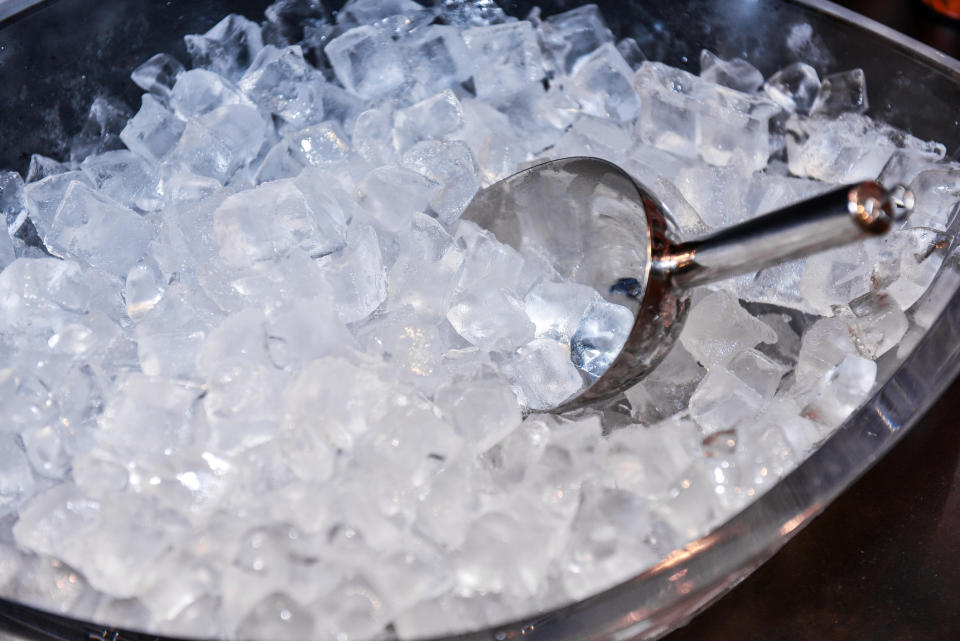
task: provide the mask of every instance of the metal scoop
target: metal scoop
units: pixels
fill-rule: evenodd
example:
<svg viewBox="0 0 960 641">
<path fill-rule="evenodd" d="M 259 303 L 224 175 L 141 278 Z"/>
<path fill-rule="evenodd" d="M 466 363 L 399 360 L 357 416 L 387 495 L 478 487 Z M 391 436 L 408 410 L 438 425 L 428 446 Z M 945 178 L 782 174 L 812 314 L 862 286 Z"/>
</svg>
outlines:
<svg viewBox="0 0 960 641">
<path fill-rule="evenodd" d="M 893 222 L 904 218 L 913 208 L 913 195 L 901 185 L 889 190 L 874 181 L 852 184 L 689 242 L 678 242 L 675 225 L 662 203 L 618 166 L 598 158 L 576 157 L 547 162 L 522 171 L 479 191 L 462 216 L 492 232 L 498 240 L 525 254 L 546 259 L 563 278 L 593 287 L 609 301 L 629 308 L 636 319 L 625 343 L 604 373 L 549 412 L 563 412 L 603 401 L 628 388 L 649 374 L 667 354 L 678 337 L 688 311 L 690 288 L 787 261 L 887 232 Z"/>
</svg>

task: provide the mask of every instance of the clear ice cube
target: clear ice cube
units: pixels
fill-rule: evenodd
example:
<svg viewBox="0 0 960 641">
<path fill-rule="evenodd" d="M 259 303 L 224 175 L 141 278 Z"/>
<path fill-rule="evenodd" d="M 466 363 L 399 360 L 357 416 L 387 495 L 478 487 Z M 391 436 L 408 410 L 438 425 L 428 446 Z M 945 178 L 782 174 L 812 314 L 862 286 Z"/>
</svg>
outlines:
<svg viewBox="0 0 960 641">
<path fill-rule="evenodd" d="M 376 231 L 370 225 L 354 224 L 348 230 L 346 247 L 324 258 L 323 268 L 324 276 L 333 288 L 335 306 L 342 320 L 347 323 L 356 322 L 368 317 L 382 304 L 386 297 L 386 276 Z"/>
<path fill-rule="evenodd" d="M 816 70 L 808 64 L 801 62 L 795 62 L 773 74 L 765 83 L 763 89 L 767 96 L 786 111 L 802 114 L 808 114 L 819 94 L 821 83 Z"/>
<path fill-rule="evenodd" d="M 680 342 L 699 362 L 708 368 L 715 365 L 726 365 L 735 356 L 742 351 L 762 343 L 774 343 L 777 339 L 776 334 L 770 327 L 750 315 L 738 302 L 736 298 L 723 290 L 708 295 L 693 306 L 680 336 Z"/>
<path fill-rule="evenodd" d="M 152 95 L 147 94 L 143 96 L 141 109 L 127 124 L 121 132 L 120 136 L 127 148 L 151 162 L 159 162 L 175 146 L 186 125 Z"/>
<path fill-rule="evenodd" d="M 543 60 L 534 30 L 529 22 L 519 21 L 468 29 L 461 34 L 473 60 L 473 80 L 478 98 L 489 101 L 500 101 L 521 92 L 533 83 L 538 83 L 545 75 Z"/>
<path fill-rule="evenodd" d="M 131 74 L 131 78 L 135 84 L 163 101 L 168 101 L 173 87 L 179 75 L 185 70 L 182 64 L 175 58 L 167 54 L 161 53 L 155 55 L 139 66 Z"/>
<path fill-rule="evenodd" d="M 763 83 L 763 75 L 751 64 L 740 58 L 733 58 L 726 61 L 708 50 L 704 49 L 700 55 L 700 77 L 707 81 L 746 93 L 755 93 Z"/>
<path fill-rule="evenodd" d="M 403 166 L 420 173 L 441 186 L 431 202 L 431 206 L 441 222 L 448 225 L 457 220 L 480 187 L 475 161 L 469 148 L 465 143 L 458 141 L 425 141 L 418 143 L 403 155 Z"/>
<path fill-rule="evenodd" d="M 862 114 L 868 109 L 869 105 L 866 88 L 865 74 L 861 68 L 828 75 L 823 80 L 816 98 L 810 110 L 811 115 L 817 115 L 833 118 L 845 113 L 853 113 Z"/>
<path fill-rule="evenodd" d="M 510 380 L 515 393 L 521 405 L 534 410 L 545 409 L 558 405 L 580 390 L 583 385 L 580 373 L 571 361 L 568 347 L 550 339 L 537 338 L 517 350 L 516 355 L 503 365 L 503 370 Z"/>
<path fill-rule="evenodd" d="M 571 76 L 569 90 L 574 98 L 579 102 L 584 113 L 603 118 L 611 118 L 619 122 L 632 122 L 641 111 L 640 99 L 631 83 L 633 71 L 614 46 L 610 43 L 606 43 L 579 61 L 576 65 Z"/>
<path fill-rule="evenodd" d="M 592 3 L 574 9 L 550 16 L 539 25 L 540 40 L 553 68 L 562 73 L 570 73 L 578 59 L 604 44 L 613 43 L 614 36 L 603 19 L 597 6 Z"/>
<path fill-rule="evenodd" d="M 569 343 L 578 329 L 589 306 L 598 299 L 598 294 L 593 288 L 580 284 L 568 283 L 542 282 L 535 286 L 524 298 L 524 310 L 535 326 L 535 337 L 540 338 L 548 338 L 563 343 Z"/>
<path fill-rule="evenodd" d="M 472 60 L 460 32 L 454 27 L 439 25 L 431 25 L 413 31 L 412 36 L 403 43 L 405 57 L 408 61 L 408 73 L 415 84 L 411 98 L 416 98 L 429 96 L 448 88 L 454 88 L 469 78 L 473 72 Z"/>
<path fill-rule="evenodd" d="M 296 158 L 305 165 L 322 166 L 331 164 L 346 159 L 351 152 L 349 139 L 334 121 L 326 121 L 317 125 L 286 135 L 285 140 L 292 150 Z"/>
<path fill-rule="evenodd" d="M 632 330 L 635 319 L 632 312 L 625 307 L 604 301 L 595 301 L 588 305 L 570 342 L 571 358 L 575 365 L 593 379 L 597 378 L 607 370 L 619 354 Z"/>
<path fill-rule="evenodd" d="M 170 106 L 180 119 L 187 120 L 197 118 L 211 111 L 227 105 L 242 104 L 250 105 L 252 104 L 234 84 L 216 73 L 205 69 L 192 69 L 181 74 L 172 88 L 170 100 Z"/>
<path fill-rule="evenodd" d="M 232 80 L 238 79 L 243 73 L 263 46 L 261 30 L 259 25 L 237 14 L 229 14 L 205 33 L 201 35 L 194 34 L 185 36 L 184 41 L 195 67 L 203 67 Z"/>
<path fill-rule="evenodd" d="M 418 142 L 434 139 L 443 139 L 458 130 L 463 125 L 463 112 L 461 104 L 452 91 L 446 90 L 438 94 L 408 107 L 397 111 L 394 116 L 393 142 L 398 152 L 403 153 Z"/>
<path fill-rule="evenodd" d="M 425 210 L 440 188 L 438 184 L 421 174 L 411 170 L 393 166 L 384 166 L 371 171 L 358 186 L 357 193 L 358 203 L 372 218 L 379 227 L 391 232 L 401 231 L 409 227 L 414 215 Z"/>
<path fill-rule="evenodd" d="M 331 40 L 324 50 L 337 78 L 347 90 L 365 99 L 379 98 L 398 89 L 405 83 L 407 76 L 407 69 L 401 52 L 390 36 L 373 26 L 363 25 L 349 30 Z"/>
<path fill-rule="evenodd" d="M 468 341 L 484 350 L 501 351 L 510 351 L 527 342 L 533 337 L 535 328 L 524 311 L 522 302 L 503 290 L 488 286 L 483 290 L 468 293 L 460 298 L 448 311 L 447 318 L 459 334 Z"/>
<path fill-rule="evenodd" d="M 295 45 L 280 49 L 268 44 L 257 53 L 249 68 L 238 81 L 238 86 L 254 103 L 284 120 L 291 128 L 300 129 L 319 123 L 323 118 L 323 98 L 325 82 L 321 73 L 307 64 L 303 57 L 300 47 Z"/>
</svg>

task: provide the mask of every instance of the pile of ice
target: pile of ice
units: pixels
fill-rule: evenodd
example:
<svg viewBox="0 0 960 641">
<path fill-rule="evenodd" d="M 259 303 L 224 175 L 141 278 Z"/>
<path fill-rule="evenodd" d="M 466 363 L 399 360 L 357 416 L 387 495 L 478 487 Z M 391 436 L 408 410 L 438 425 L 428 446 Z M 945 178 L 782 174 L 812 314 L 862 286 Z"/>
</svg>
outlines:
<svg viewBox="0 0 960 641">
<path fill-rule="evenodd" d="M 700 76 L 645 59 L 634 40 L 616 41 L 592 5 L 546 18 L 509 18 L 490 0 L 446 0 L 428 8 L 409 0 L 352 0 L 334 18 L 315 2 L 280 0 L 259 24 L 233 14 L 202 35 L 186 36 L 193 68 L 160 53 L 131 74 L 147 93 L 133 118 L 109 98 L 98 100 L 65 161 L 34 156 L 27 178 L 0 173 L 0 205 L 8 228 L 0 246 L 0 594 L 74 616 L 172 634 L 272 638 L 419 636 L 485 626 L 581 598 L 637 573 L 739 510 L 797 464 L 870 394 L 880 364 L 896 362 L 932 319 L 921 298 L 945 258 L 960 185 L 960 167 L 943 161 L 944 149 L 871 120 L 860 70 L 824 76 L 800 61 L 766 78 L 744 60 L 722 60 L 704 51 Z M 605 410 L 572 417 L 521 414 L 521 406 L 551 405 L 581 384 L 569 353 L 569 339 L 606 303 L 590 289 L 566 282 L 458 217 L 477 190 L 539 158 L 587 154 L 614 160 L 663 197 L 686 235 L 740 221 L 840 183 L 868 177 L 912 184 L 920 206 L 911 220 L 888 237 L 751 274 L 698 293 L 681 341 L 656 373 Z"/>
</svg>

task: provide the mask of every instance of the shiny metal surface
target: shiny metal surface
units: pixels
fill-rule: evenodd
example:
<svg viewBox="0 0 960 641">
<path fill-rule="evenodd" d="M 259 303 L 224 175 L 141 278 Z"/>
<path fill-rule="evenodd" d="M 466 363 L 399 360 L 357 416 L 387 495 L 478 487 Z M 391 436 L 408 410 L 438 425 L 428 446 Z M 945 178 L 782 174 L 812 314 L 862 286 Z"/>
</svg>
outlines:
<svg viewBox="0 0 960 641">
<path fill-rule="evenodd" d="M 597 380 L 550 411 L 563 413 L 606 401 L 629 388 L 653 371 L 669 352 L 682 329 L 689 304 L 688 289 L 886 233 L 894 221 L 907 216 L 914 200 L 904 186 L 888 191 L 877 182 L 870 181 L 841 187 L 816 197 L 715 232 L 702 239 L 681 243 L 676 240 L 675 227 L 659 198 L 613 163 L 594 157 L 572 157 L 545 162 L 508 177 L 477 193 L 461 217 L 484 227 L 504 243 L 525 254 L 539 256 L 565 278 L 592 287 L 609 300 L 633 311 L 634 325 L 619 355 Z"/>
<path fill-rule="evenodd" d="M 899 440 L 960 371 L 960 274 L 952 257 L 919 305 L 926 331 L 902 365 L 883 378 L 875 395 L 807 461 L 754 504 L 707 536 L 675 551 L 657 567 L 589 599 L 509 623 L 451 637 L 458 640 L 499 641 L 526 639 L 572 641 L 653 639 L 682 624 L 766 560 Z M 837 55 L 815 65 L 821 73 L 862 66 L 870 82 L 871 114 L 922 137 L 942 140 L 952 155 L 960 148 L 960 129 L 955 121 L 956 104 L 960 104 L 960 63 L 888 28 L 824 0 L 596 0 L 619 36 L 637 36 L 650 56 L 695 70 L 697 53 L 705 46 L 725 57 L 743 56 L 768 75 L 793 60 L 782 44 L 786 25 L 809 23 L 827 51 Z M 20 90 L 0 96 L 0 145 L 6 166 L 25 166 L 30 150 L 56 156 L 61 133 L 79 125 L 80 115 L 99 85 L 113 83 L 132 94 L 125 79 L 130 64 L 162 49 L 182 56 L 182 42 L 171 36 L 161 42 L 162 33 L 182 30 L 187 23 L 195 30 L 210 28 L 223 4 L 178 1 L 113 0 L 109 3 L 47 0 L 46 5 L 72 7 L 86 19 L 66 26 L 63 35 L 49 31 L 43 9 L 0 30 L 0 79 Z M 91 639 L 137 640 L 158 639 L 155 635 L 113 628 L 0 599 L 0 630 L 24 638 L 87 641 Z M 545 5 L 545 15 L 583 3 L 574 0 L 506 1 L 500 3 L 516 14 L 525 15 L 533 4 Z M 270 1 L 233 1 L 231 9 L 255 17 Z M 68 86 L 59 81 L 58 73 L 79 77 L 77 68 L 87 75 Z M 37 43 L 44 53 L 21 55 L 16 48 Z M 134 53 L 128 37 L 148 41 L 149 48 Z M 46 118 L 51 111 L 61 114 L 63 124 Z M 119 61 L 109 57 L 118 53 L 139 58 Z M 191 23 L 201 8 L 211 14 Z M 132 25 L 129 35 L 116 25 Z M 150 27 L 144 31 L 133 31 L 133 25 Z M 76 47 L 79 38 L 90 46 Z"/>
</svg>

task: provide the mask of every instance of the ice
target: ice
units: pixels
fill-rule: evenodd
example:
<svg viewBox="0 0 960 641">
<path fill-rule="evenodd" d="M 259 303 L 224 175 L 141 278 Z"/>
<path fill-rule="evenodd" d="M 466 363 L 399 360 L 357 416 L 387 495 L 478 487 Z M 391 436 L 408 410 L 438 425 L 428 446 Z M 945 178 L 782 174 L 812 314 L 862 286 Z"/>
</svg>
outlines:
<svg viewBox="0 0 960 641">
<path fill-rule="evenodd" d="M 0 234 L 0 271 L 16 259 L 16 253 L 13 242 L 7 234 Z"/>
<path fill-rule="evenodd" d="M 574 364 L 591 378 L 597 378 L 605 372 L 620 353 L 634 325 L 634 314 L 625 307 L 604 301 L 595 301 L 588 305 L 576 331 L 570 341 L 571 358 Z"/>
<path fill-rule="evenodd" d="M 801 62 L 796 62 L 778 71 L 769 78 L 764 85 L 763 90 L 769 97 L 786 111 L 802 114 L 808 114 L 819 94 L 821 83 L 816 70 L 808 64 Z"/>
<path fill-rule="evenodd" d="M 163 203 L 160 184 L 153 170 L 143 158 L 133 152 L 126 150 L 117 150 L 89 156 L 81 163 L 80 168 L 96 189 L 106 196 L 129 208 L 134 208 L 143 211 L 156 211 Z"/>
<path fill-rule="evenodd" d="M 367 317 L 381 305 L 386 297 L 386 277 L 376 231 L 368 225 L 354 224 L 348 229 L 347 246 L 324 259 L 323 268 L 324 276 L 333 288 L 336 308 L 342 320 L 347 323 L 359 321 Z"/>
<path fill-rule="evenodd" d="M 357 116 L 352 133 L 353 146 L 357 154 L 372 165 L 377 166 L 392 164 L 396 161 L 396 153 L 393 143 L 393 113 L 387 109 L 368 109 Z"/>
<path fill-rule="evenodd" d="M 845 321 L 839 318 L 824 318 L 816 321 L 803 335 L 795 373 L 797 385 L 802 389 L 809 387 L 821 379 L 847 355 L 856 355 L 856 347 L 848 325 Z"/>
<path fill-rule="evenodd" d="M 833 183 L 842 183 L 876 179 L 897 147 L 885 134 L 885 128 L 876 124 L 868 117 L 846 112 L 836 119 L 814 118 L 802 120 L 794 118 L 787 122 L 787 153 L 791 173 Z"/>
<path fill-rule="evenodd" d="M 808 417 L 828 426 L 835 426 L 840 424 L 865 400 L 872 389 L 876 377 L 877 365 L 871 360 L 853 355 L 845 355 L 839 364 L 829 370 L 822 378 L 813 398 L 804 409 L 804 414 Z"/>
<path fill-rule="evenodd" d="M 521 405 L 531 409 L 545 409 L 556 406 L 580 390 L 583 384 L 580 374 L 570 359 L 570 355 L 567 347 L 550 339 L 537 338 L 518 349 L 515 356 L 503 366 Z"/>
<path fill-rule="evenodd" d="M 21 436 L 27 457 L 32 467 L 37 473 L 45 478 L 59 480 L 64 478 L 71 467 L 71 456 L 65 449 L 63 440 L 55 428 L 49 425 L 44 426 L 35 426 L 21 432 Z M 0 490 L 0 496 L 4 492 Z"/>
<path fill-rule="evenodd" d="M 29 213 L 24 191 L 24 181 L 17 172 L 0 172 L 0 220 L 5 226 L 5 231 L 12 237 L 18 231 L 25 221 Z"/>
<path fill-rule="evenodd" d="M 193 417 L 196 402 L 202 394 L 202 389 L 163 378 L 146 376 L 138 373 L 130 373 L 120 382 L 113 398 L 109 400 L 100 421 L 100 430 L 97 436 L 99 442 L 121 453 L 142 452 L 158 455 L 167 450 L 189 446 L 194 442 L 195 432 Z M 137 426 L 136 430 L 130 431 L 130 425 Z"/>
<path fill-rule="evenodd" d="M 68 163 L 60 162 L 52 158 L 38 154 L 31 154 L 26 179 L 27 183 L 35 182 L 52 175 L 64 173 L 74 168 Z"/>
<path fill-rule="evenodd" d="M 255 104 L 281 118 L 293 129 L 302 129 L 321 122 L 323 115 L 324 80 L 322 74 L 308 65 L 303 58 L 301 49 L 296 45 L 279 49 L 271 45 L 267 45 L 257 53 L 250 66 L 238 82 L 238 86 Z"/>
<path fill-rule="evenodd" d="M 255 189 L 227 198 L 214 213 L 214 229 L 220 248 L 220 254 L 227 263 L 238 267 L 249 266 L 262 261 L 276 260 L 294 249 L 299 249 L 314 257 L 323 256 L 343 248 L 346 238 L 346 223 L 342 212 L 334 201 L 311 203 L 292 181 L 286 180 L 262 184 Z"/>
<path fill-rule="evenodd" d="M 740 353 L 729 362 L 729 371 L 758 394 L 764 403 L 770 401 L 779 387 L 782 378 L 786 372 L 786 368 L 755 349 L 749 349 Z"/>
<path fill-rule="evenodd" d="M 703 379 L 690 399 L 690 415 L 700 425 L 703 432 L 707 435 L 734 428 L 741 423 L 750 419 L 758 413 L 763 407 L 765 399 L 752 387 L 728 370 L 720 366 L 713 366 Z"/>
<path fill-rule="evenodd" d="M 97 96 L 94 100 L 88 113 L 87 119 L 80 132 L 71 139 L 70 146 L 70 160 L 75 163 L 81 161 L 91 154 L 122 148 L 122 143 L 119 135 L 130 115 L 129 109 L 126 105 L 114 99 L 104 96 Z"/>
<path fill-rule="evenodd" d="M 493 286 L 482 290 L 470 292 L 463 296 L 452 306 L 447 314 L 447 318 L 459 334 L 473 345 L 489 351 L 510 351 L 529 341 L 534 335 L 535 327 L 524 311 L 523 303 L 512 295 Z"/>
<path fill-rule="evenodd" d="M 911 227 L 926 227 L 942 231 L 947 230 L 955 219 L 960 205 L 960 170 L 953 168 L 937 168 L 923 171 L 916 176 L 910 184 L 911 191 L 915 194 L 916 205 L 905 225 Z"/>
<path fill-rule="evenodd" d="M 707 81 L 747 93 L 756 93 L 764 83 L 763 75 L 751 64 L 740 58 L 733 58 L 728 61 L 705 49 L 700 53 L 700 77 Z"/>
<path fill-rule="evenodd" d="M 680 219 L 686 228 L 696 229 L 698 219 L 709 228 L 722 227 L 742 222 L 748 218 L 747 203 L 744 196 L 747 186 L 740 173 L 732 168 L 723 168 L 698 165 L 682 169 L 678 172 L 675 182 L 676 188 L 695 212 L 686 214 Z"/>
<path fill-rule="evenodd" d="M 143 96 L 141 109 L 127 124 L 121 132 L 120 137 L 127 148 L 149 161 L 158 162 L 176 145 L 186 125 L 152 95 L 147 94 Z"/>
<path fill-rule="evenodd" d="M 520 426 L 522 418 L 514 393 L 507 382 L 487 370 L 474 377 L 455 379 L 437 390 L 435 397 L 437 406 L 448 416 L 459 433 L 475 454 L 481 454 L 503 439 Z"/>
<path fill-rule="evenodd" d="M 89 179 L 81 171 L 73 171 L 65 173 L 53 175 L 34 183 L 28 183 L 24 190 L 24 194 L 29 213 L 29 218 L 41 238 L 45 236 L 51 228 L 65 193 L 74 182 L 90 185 Z"/>
<path fill-rule="evenodd" d="M 589 306 L 599 298 L 594 288 L 574 283 L 543 282 L 535 286 L 524 299 L 524 311 L 535 326 L 535 334 L 537 338 L 549 338 L 561 343 L 569 344 L 577 330 Z M 594 308 L 591 313 L 597 313 Z"/>
<path fill-rule="evenodd" d="M 454 291 L 458 294 L 489 289 L 493 284 L 519 298 L 525 296 L 534 283 L 525 278 L 526 265 L 523 257 L 513 248 L 501 243 L 489 232 L 468 221 L 460 221 L 457 226 L 455 236 L 457 245 L 464 253 L 464 264 Z"/>
<path fill-rule="evenodd" d="M 901 255 L 899 277 L 886 289 L 904 311 L 912 307 L 929 287 L 944 261 L 948 242 L 947 237 L 943 234 L 932 230 L 919 228 L 902 232 L 908 238 L 908 250 Z"/>
<path fill-rule="evenodd" d="M 544 77 L 545 73 L 543 61 L 534 30 L 528 22 L 521 21 L 467 29 L 462 35 L 473 61 L 473 80 L 478 98 L 489 101 L 502 101 L 521 92 Z"/>
<path fill-rule="evenodd" d="M 181 74 L 172 89 L 170 105 L 179 118 L 185 120 L 195 119 L 211 111 L 228 105 L 251 104 L 237 86 L 216 73 L 203 69 L 192 69 Z"/>
<path fill-rule="evenodd" d="M 184 67 L 177 59 L 167 54 L 160 53 L 152 57 L 135 69 L 130 75 L 135 84 L 163 101 L 168 101 L 171 96 L 172 89 L 179 75 L 184 72 Z"/>
<path fill-rule="evenodd" d="M 347 90 L 365 99 L 377 98 L 397 90 L 405 83 L 407 70 L 403 57 L 397 46 L 387 34 L 370 25 L 364 25 L 349 30 L 330 41 L 324 50 L 337 78 Z"/>
<path fill-rule="evenodd" d="M 423 141 L 413 146 L 403 157 L 403 166 L 420 173 L 441 186 L 431 202 L 431 206 L 441 222 L 448 225 L 457 220 L 480 187 L 475 161 L 469 148 L 465 143 L 457 141 Z"/>
<path fill-rule="evenodd" d="M 310 637 L 314 632 L 314 620 L 311 612 L 285 594 L 276 593 L 267 597 L 255 605 L 240 624 L 239 629 L 250 638 L 268 638 L 280 641 L 296 641 Z"/>
<path fill-rule="evenodd" d="M 617 50 L 634 71 L 648 58 L 639 46 L 636 40 L 628 37 L 621 40 L 616 43 Z"/>
<path fill-rule="evenodd" d="M 404 42 L 404 56 L 409 62 L 408 66 L 410 77 L 415 83 L 411 97 L 416 98 L 425 97 L 448 88 L 456 86 L 470 78 L 473 72 L 473 66 L 469 51 L 459 31 L 452 27 L 440 25 L 430 25 L 426 27 L 414 30 L 411 38 Z"/>
<path fill-rule="evenodd" d="M 34 491 L 35 483 L 28 459 L 24 451 L 16 443 L 13 435 L 4 433 L 0 437 L 0 482 L 0 516 L 15 512 L 20 502 L 31 495 Z"/>
<path fill-rule="evenodd" d="M 132 211 L 114 202 L 79 182 L 73 182 L 67 189 L 48 232 L 43 235 L 44 242 L 50 251 L 58 255 L 76 257 L 88 264 L 124 278 L 129 269 L 145 252 L 152 236 L 152 227 L 146 220 Z"/>
<path fill-rule="evenodd" d="M 640 100 L 631 83 L 633 72 L 621 55 L 612 44 L 606 43 L 578 62 L 571 77 L 569 91 L 579 102 L 584 113 L 621 122 L 630 122 L 635 119 L 641 110 Z"/>
<path fill-rule="evenodd" d="M 410 224 L 415 214 L 425 211 L 440 186 L 428 178 L 414 171 L 394 166 L 384 166 L 371 171 L 357 188 L 357 199 L 362 208 L 370 214 L 378 226 L 390 232 L 405 230 Z"/>
<path fill-rule="evenodd" d="M 443 0 L 439 4 L 440 15 L 446 23 L 458 27 L 472 27 L 503 23 L 507 20 L 507 16 L 494 0 Z"/>
<path fill-rule="evenodd" d="M 263 158 L 254 175 L 253 179 L 256 184 L 295 177 L 303 170 L 304 166 L 287 141 L 281 141 L 272 147 Z"/>
<path fill-rule="evenodd" d="M 692 307 L 680 336 L 680 342 L 701 364 L 709 368 L 715 365 L 725 365 L 740 352 L 762 343 L 772 343 L 777 340 L 776 333 L 769 327 L 746 312 L 728 292 L 719 291 L 708 295 Z"/>
<path fill-rule="evenodd" d="M 854 69 L 849 71 L 827 75 L 822 81 L 819 92 L 810 110 L 811 114 L 834 118 L 846 113 L 854 113 L 861 114 L 868 110 L 869 104 L 867 96 L 865 76 L 862 69 Z"/>
<path fill-rule="evenodd" d="M 844 306 L 856 299 L 870 292 L 873 287 L 873 262 L 863 246 L 857 246 L 835 249 L 812 256 L 806 260 L 800 282 L 800 292 L 817 313 L 827 316 L 833 315 L 837 306 Z"/>
<path fill-rule="evenodd" d="M 675 345 L 649 376 L 639 383 L 625 392 L 626 399 L 630 402 L 635 419 L 645 424 L 651 424 L 662 420 L 683 410 L 688 406 L 690 397 L 707 371 L 689 354 L 682 345 Z"/>
<path fill-rule="evenodd" d="M 202 35 L 188 35 L 184 38 L 186 46 L 195 67 L 203 67 L 232 80 L 238 79 L 243 73 L 263 46 L 260 26 L 238 14 L 230 14 Z"/>
<path fill-rule="evenodd" d="M 266 134 L 266 125 L 255 108 L 244 105 L 230 104 L 206 113 L 202 116 L 187 123 L 186 127 L 176 146 L 171 152 L 171 158 L 181 163 L 195 174 L 212 178 L 222 183 L 226 182 L 242 167 L 253 160 L 259 151 Z"/>
<path fill-rule="evenodd" d="M 463 113 L 461 104 L 452 91 L 447 90 L 396 112 L 394 116 L 393 140 L 396 150 L 401 154 L 417 143 L 425 140 L 442 139 L 458 130 L 463 122 Z"/>
<path fill-rule="evenodd" d="M 887 292 L 880 290 L 866 295 L 850 303 L 850 307 L 855 317 L 851 322 L 850 331 L 862 356 L 875 360 L 900 343 L 907 331 L 909 323 L 907 318 L 900 306 Z"/>
<path fill-rule="evenodd" d="M 613 35 L 605 23 L 596 5 L 589 4 L 568 11 L 550 16 L 540 26 L 540 40 L 553 68 L 561 72 L 570 73 L 579 58 L 593 51 L 603 44 L 614 42 Z"/>
<path fill-rule="evenodd" d="M 452 237 L 438 221 L 423 214 L 414 214 L 406 242 L 388 273 L 388 287 L 391 307 L 409 305 L 417 312 L 426 315 L 444 316 L 449 308 L 453 289 L 459 278 L 464 261 L 463 251 L 454 245 Z"/>
<path fill-rule="evenodd" d="M 285 139 L 297 159 L 305 165 L 322 166 L 344 160 L 349 155 L 351 148 L 348 139 L 337 124 L 331 121 L 326 121 L 312 127 L 296 132 L 288 134 Z"/>
<path fill-rule="evenodd" d="M 411 0 L 351 0 L 344 7 L 338 16 L 338 22 L 352 24 L 374 23 L 392 16 L 422 12 L 425 8 L 420 4 Z"/>
<path fill-rule="evenodd" d="M 178 283 L 170 286 L 158 304 L 137 324 L 136 333 L 140 365 L 144 373 L 150 376 L 161 376 L 190 378 L 194 373 L 196 355 L 207 333 L 212 330 L 221 313 L 201 292 L 191 291 Z"/>
<path fill-rule="evenodd" d="M 382 316 L 364 327 L 361 337 L 367 353 L 381 358 L 395 369 L 400 377 L 424 389 L 432 390 L 441 378 L 440 373 L 440 363 L 446 348 L 445 341 L 436 325 L 419 317 L 411 310 L 405 308 Z"/>
</svg>

